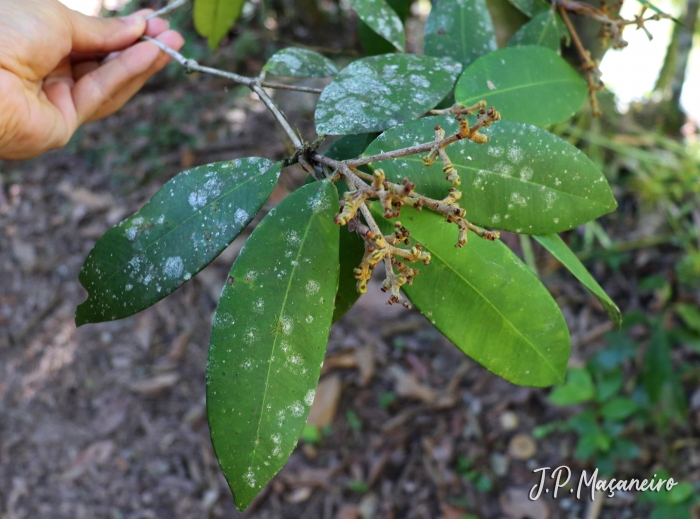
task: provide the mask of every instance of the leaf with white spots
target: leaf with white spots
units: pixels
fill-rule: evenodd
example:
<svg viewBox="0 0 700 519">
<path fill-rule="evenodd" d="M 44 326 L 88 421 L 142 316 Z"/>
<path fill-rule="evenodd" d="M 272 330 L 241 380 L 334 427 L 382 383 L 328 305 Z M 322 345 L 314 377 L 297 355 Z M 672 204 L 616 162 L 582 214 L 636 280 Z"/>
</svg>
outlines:
<svg viewBox="0 0 700 519">
<path fill-rule="evenodd" d="M 497 50 L 497 45 L 493 23 L 486 5 L 485 0 L 435 0 L 425 26 L 424 51 L 425 55 L 440 57 L 449 57 L 460 63 L 465 67 L 481 55 Z"/>
<path fill-rule="evenodd" d="M 403 52 L 405 44 L 405 38 L 404 27 L 401 19 L 385 0 L 350 0 L 350 4 L 357 14 L 360 19 L 376 33 L 392 44 L 398 51 Z"/>
<path fill-rule="evenodd" d="M 420 244 L 431 256 L 430 265 L 420 267 L 420 274 L 414 277 L 412 285 L 404 285 L 403 289 L 411 301 L 427 319 L 463 352 L 492 372 L 515 384 L 540 387 L 563 383 L 570 352 L 570 339 L 566 323 L 556 303 L 548 291 L 526 265 L 500 241 L 491 242 L 472 235 L 464 248 L 455 248 L 458 231 L 457 225 L 446 223 L 443 217 L 426 209 L 419 211 L 405 206 L 401 212 L 400 222 L 410 231 L 411 244 Z M 383 211 L 378 203 L 372 203 L 372 210 L 387 232 L 393 226 L 382 218 Z"/>
<path fill-rule="evenodd" d="M 439 103 L 452 88 L 462 66 L 451 60 L 424 56 L 400 54 L 387 54 L 360 59 L 354 62 L 337 74 L 321 95 L 315 113 L 316 130 L 318 134 L 339 135 L 378 132 L 420 116 Z"/>
<path fill-rule="evenodd" d="M 622 321 L 621 312 L 617 306 L 593 277 L 573 252 L 566 244 L 558 234 L 550 234 L 548 235 L 535 235 L 534 238 L 556 258 L 587 288 L 591 291 L 600 302 L 612 321 L 619 327 Z"/>
<path fill-rule="evenodd" d="M 296 47 L 288 47 L 277 52 L 268 60 L 263 69 L 268 72 L 279 76 L 292 77 L 318 77 L 320 78 L 333 76 L 338 72 L 338 68 L 332 61 L 320 54 L 307 49 Z"/>
<path fill-rule="evenodd" d="M 552 10 L 548 10 L 539 14 L 520 28 L 511 38 L 507 43 L 506 47 L 529 45 L 540 45 L 554 50 L 557 54 L 561 54 L 561 40 L 567 36 L 567 30 L 559 14 Z"/>
<path fill-rule="evenodd" d="M 280 164 L 261 158 L 254 157 L 205 165 L 182 172 L 166 183 L 140 211 L 107 231 L 92 249 L 82 268 L 79 279 L 89 294 L 88 299 L 77 308 L 76 325 L 114 320 L 130 316 L 154 304 L 178 288 L 217 257 L 249 223 L 273 190 L 280 173 Z"/>
<path fill-rule="evenodd" d="M 367 56 L 391 53 L 399 51 L 395 46 L 378 34 L 359 18 L 358 21 L 358 35 L 360 43 Z M 410 12 L 411 5 L 414 0 L 386 0 L 388 4 L 397 14 L 405 27 L 406 20 Z"/>
<path fill-rule="evenodd" d="M 479 131 L 491 138 L 485 145 L 464 139 L 445 148 L 461 179 L 459 190 L 463 193 L 459 203 L 466 211 L 466 219 L 478 225 L 525 234 L 547 234 L 571 229 L 614 210 L 617 204 L 603 174 L 588 157 L 575 147 L 562 139 L 537 127 L 512 121 L 499 121 Z M 451 186 L 442 172 L 442 163 L 438 160 L 430 167 L 424 167 L 419 154 L 372 164 L 385 170 L 388 179 L 397 182 L 406 177 L 416 184 L 415 191 L 435 199 L 445 198 Z M 458 125 L 452 116 L 423 118 L 389 130 L 378 137 L 363 153 L 367 156 L 430 141 L 434 138 L 434 126 L 440 125 L 449 135 L 457 131 Z"/>
<path fill-rule="evenodd" d="M 542 126 L 558 123 L 573 116 L 584 104 L 588 90 L 585 82 L 578 72 L 554 51 L 538 44 L 504 48 L 480 57 L 467 67 L 459 79 L 455 88 L 455 97 L 458 102 L 466 106 L 470 106 L 483 99 L 499 111 L 503 119 L 512 120 Z"/>
<path fill-rule="evenodd" d="M 207 411 L 213 446 L 238 508 L 243 510 L 282 467 L 295 447 L 306 420 L 318 381 L 328 339 L 338 278 L 338 227 L 332 219 L 338 208 L 338 194 L 332 182 L 320 181 L 303 186 L 279 203 L 254 230 L 232 267 L 217 308 L 212 331 L 207 369 Z"/>
</svg>

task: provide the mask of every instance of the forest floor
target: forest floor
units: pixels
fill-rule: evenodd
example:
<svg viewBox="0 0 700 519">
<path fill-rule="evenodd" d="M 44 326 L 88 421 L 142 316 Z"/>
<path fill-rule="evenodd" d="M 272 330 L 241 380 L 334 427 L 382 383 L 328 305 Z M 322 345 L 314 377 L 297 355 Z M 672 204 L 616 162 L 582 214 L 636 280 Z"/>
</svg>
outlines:
<svg viewBox="0 0 700 519">
<path fill-rule="evenodd" d="M 120 321 L 75 328 L 74 311 L 87 295 L 77 280 L 81 265 L 96 240 L 112 225 L 139 209 L 172 175 L 194 165 L 249 155 L 281 159 L 289 154 L 272 119 L 250 95 L 223 82 L 168 71 L 112 118 L 85 126 L 66 148 L 31 161 L 0 163 L 0 518 L 5 519 L 66 518 L 74 519 L 201 518 L 419 518 L 540 519 L 649 518 L 650 506 L 639 502 L 635 493 L 618 493 L 614 498 L 578 499 L 570 495 L 531 501 L 526 497 L 538 478 L 533 469 L 568 465 L 577 474 L 594 466 L 573 459 L 576 435 L 559 433 L 538 441 L 532 429 L 578 414 L 582 407 L 556 407 L 547 401 L 548 390 L 512 386 L 468 359 L 418 313 L 387 305 L 377 283 L 331 331 L 315 412 L 323 431 L 320 439 L 303 439 L 289 461 L 244 515 L 237 512 L 211 447 L 205 412 L 205 370 L 211 321 L 222 285 L 243 240 L 239 237 L 218 259 L 178 291 L 142 313 Z M 545 267 L 543 278 L 562 308 L 572 335 L 571 366 L 582 366 L 592 353 L 602 348 L 611 325 L 599 304 L 568 273 Z M 635 438 L 642 454 L 617 466 L 616 477 L 644 477 L 660 466 L 689 480 L 697 480 L 700 462 L 697 442 L 669 459 L 668 444 L 698 435 L 700 398 L 695 399 L 689 423 L 661 438 L 652 433 Z M 312 135 L 313 95 L 276 92 L 275 98 L 305 135 Z M 595 272 L 622 309 L 641 306 L 626 277 L 601 268 Z M 286 171 L 263 213 L 304 180 L 300 169 Z M 252 59 L 245 65 L 254 70 L 263 64 Z M 506 242 L 518 248 L 515 236 L 505 236 Z"/>
</svg>

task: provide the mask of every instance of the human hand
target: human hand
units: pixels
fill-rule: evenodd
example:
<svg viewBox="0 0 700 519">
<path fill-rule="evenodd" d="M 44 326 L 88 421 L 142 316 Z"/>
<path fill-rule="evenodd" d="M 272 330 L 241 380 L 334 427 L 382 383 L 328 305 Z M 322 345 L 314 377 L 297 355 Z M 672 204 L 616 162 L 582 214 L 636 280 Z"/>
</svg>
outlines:
<svg viewBox="0 0 700 519">
<path fill-rule="evenodd" d="M 68 8 L 56 0 L 0 0 L 0 158 L 14 160 L 31 158 L 51 149 L 64 146 L 81 124 L 111 115 L 124 105 L 144 84 L 150 77 L 166 65 L 170 57 L 151 42 L 136 42 L 144 33 L 177 50 L 185 42 L 177 32 L 168 29 L 168 23 L 160 19 L 144 20 L 151 10 L 142 10 L 128 17 L 103 19 L 86 16 Z"/>
</svg>

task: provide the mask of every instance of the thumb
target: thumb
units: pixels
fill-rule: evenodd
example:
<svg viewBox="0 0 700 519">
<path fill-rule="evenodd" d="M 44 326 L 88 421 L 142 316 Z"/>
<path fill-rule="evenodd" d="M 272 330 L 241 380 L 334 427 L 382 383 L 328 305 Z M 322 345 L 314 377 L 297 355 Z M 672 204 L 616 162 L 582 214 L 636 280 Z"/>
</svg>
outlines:
<svg viewBox="0 0 700 519">
<path fill-rule="evenodd" d="M 147 24 L 144 11 L 140 11 L 124 18 L 100 18 L 87 16 L 67 8 L 72 31 L 72 50 L 76 52 L 101 52 L 108 53 L 121 50 L 133 44 L 145 33 Z"/>
</svg>

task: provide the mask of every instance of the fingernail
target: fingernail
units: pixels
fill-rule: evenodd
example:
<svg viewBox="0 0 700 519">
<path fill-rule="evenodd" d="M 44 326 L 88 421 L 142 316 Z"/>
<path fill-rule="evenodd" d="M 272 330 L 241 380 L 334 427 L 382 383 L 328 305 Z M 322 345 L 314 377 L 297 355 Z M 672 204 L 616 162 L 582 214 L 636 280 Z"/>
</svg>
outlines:
<svg viewBox="0 0 700 519">
<path fill-rule="evenodd" d="M 145 23 L 145 19 L 142 15 L 138 14 L 133 14 L 126 17 L 123 17 L 122 20 L 129 25 L 142 25 Z"/>
</svg>

